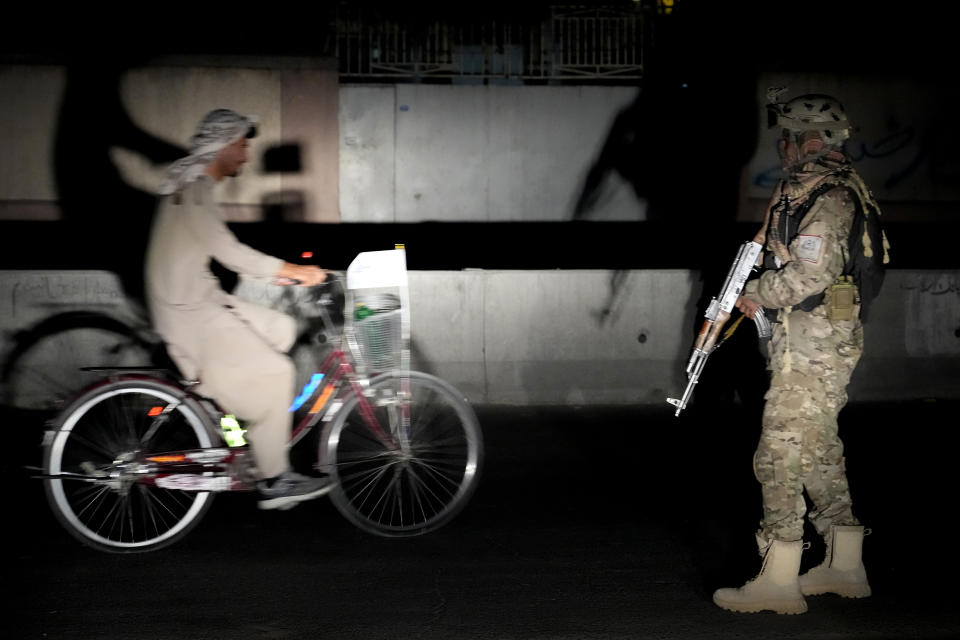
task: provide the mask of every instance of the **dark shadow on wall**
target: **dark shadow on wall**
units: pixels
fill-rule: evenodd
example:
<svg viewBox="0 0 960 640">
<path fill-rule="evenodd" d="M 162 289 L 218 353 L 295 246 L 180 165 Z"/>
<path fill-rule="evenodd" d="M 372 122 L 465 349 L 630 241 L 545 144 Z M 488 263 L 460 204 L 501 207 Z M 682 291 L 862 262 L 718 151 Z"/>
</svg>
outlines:
<svg viewBox="0 0 960 640">
<path fill-rule="evenodd" d="M 64 223 L 77 234 L 73 237 L 97 258 L 92 263 L 118 274 L 126 294 L 138 300 L 143 300 L 143 259 L 157 201 L 155 194 L 144 191 L 127 183 L 110 157 L 110 148 L 119 147 L 139 154 L 155 165 L 165 165 L 186 154 L 186 150 L 149 134 L 134 123 L 123 104 L 120 93 L 120 83 L 123 73 L 137 64 L 123 64 L 93 55 L 77 55 L 66 66 L 66 83 L 57 123 L 54 146 L 54 173 L 58 200 Z"/>
<path fill-rule="evenodd" d="M 614 119 L 602 147 L 586 175 L 572 215 L 574 220 L 589 220 L 602 206 L 607 181 L 615 174 L 629 184 L 638 201 L 638 213 L 645 203 L 647 223 L 637 225 L 637 233 L 661 230 L 671 235 L 660 239 L 701 275 L 701 290 L 693 292 L 693 299 L 673 301 L 691 308 L 690 320 L 696 334 L 711 298 L 719 293 L 740 243 L 750 238 L 733 238 L 746 168 L 755 150 L 761 106 L 756 101 L 758 74 L 735 44 L 722 41 L 723 35 L 710 27 L 708 19 L 671 34 L 661 33 L 661 47 L 651 55 L 644 80 L 633 102 L 620 111 Z M 726 404 L 738 400 L 757 410 L 766 386 L 765 364 L 756 340 L 748 334 L 753 328 L 745 325 L 711 360 L 694 396 L 702 405 Z M 615 307 L 623 276 L 616 272 L 611 277 L 608 309 Z"/>
<path fill-rule="evenodd" d="M 285 189 L 264 194 L 262 201 L 264 220 L 268 222 L 306 222 L 306 196 L 301 190 Z M 298 143 L 283 143 L 272 146 L 264 151 L 262 162 L 262 170 L 264 174 L 299 174 L 303 171 L 302 154 L 302 146 Z"/>
<path fill-rule="evenodd" d="M 617 174 L 630 184 L 636 197 L 647 204 L 646 219 L 655 222 L 679 222 L 711 226 L 735 220 L 740 197 L 742 174 L 756 147 L 758 108 L 755 98 L 755 80 L 753 75 L 716 80 L 702 80 L 676 72 L 649 75 L 633 102 L 619 112 L 612 123 L 601 150 L 588 171 L 573 212 L 574 220 L 590 219 L 603 195 L 604 182 L 612 174 Z"/>
</svg>

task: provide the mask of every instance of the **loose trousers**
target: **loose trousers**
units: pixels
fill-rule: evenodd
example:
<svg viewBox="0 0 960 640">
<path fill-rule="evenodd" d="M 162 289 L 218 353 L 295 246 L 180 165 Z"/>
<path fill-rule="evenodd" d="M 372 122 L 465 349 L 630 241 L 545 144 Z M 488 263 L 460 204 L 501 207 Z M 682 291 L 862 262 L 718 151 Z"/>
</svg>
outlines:
<svg viewBox="0 0 960 640">
<path fill-rule="evenodd" d="M 847 401 L 847 385 L 863 351 L 863 333 L 859 319 L 830 322 L 822 306 L 810 312 L 781 310 L 781 323 L 775 324 L 769 348 L 770 387 L 766 395 L 761 434 L 755 458 L 755 472 L 762 487 L 763 513 L 759 535 L 767 540 L 795 541 L 802 539 L 806 504 L 803 493 L 805 489 L 813 504 L 809 518 L 819 533 L 825 536 L 831 525 L 856 525 L 845 468 L 842 442 L 839 436 L 837 418 Z"/>
<path fill-rule="evenodd" d="M 200 381 L 197 391 L 216 400 L 226 412 L 234 414 L 246 424 L 248 440 L 260 474 L 264 477 L 274 477 L 289 468 L 288 445 L 292 423 L 288 408 L 295 394 L 295 365 L 286 353 L 294 342 L 296 326 L 293 318 L 281 312 L 240 300 L 235 301 L 192 330 L 200 334 L 189 352 L 176 344 L 167 345 L 170 355 L 182 370 L 194 372 Z"/>
</svg>

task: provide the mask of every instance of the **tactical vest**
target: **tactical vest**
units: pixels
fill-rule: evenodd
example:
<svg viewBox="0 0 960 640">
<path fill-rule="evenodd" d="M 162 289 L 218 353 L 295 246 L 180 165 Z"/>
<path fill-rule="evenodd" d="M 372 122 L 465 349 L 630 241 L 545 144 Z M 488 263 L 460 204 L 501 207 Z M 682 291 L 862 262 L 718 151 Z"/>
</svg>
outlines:
<svg viewBox="0 0 960 640">
<path fill-rule="evenodd" d="M 849 192 L 856 207 L 845 251 L 846 261 L 840 276 L 851 276 L 859 294 L 860 308 L 859 317 L 864 323 L 867 319 L 870 305 L 880 291 L 885 275 L 884 255 L 886 244 L 878 210 L 868 203 L 863 203 L 853 187 L 837 182 L 828 182 L 815 188 L 800 205 L 780 215 L 776 231 L 784 246 L 788 247 L 796 237 L 803 220 L 819 196 L 835 188 L 843 188 Z M 809 312 L 822 304 L 825 296 L 825 290 L 807 298 L 793 308 Z M 764 259 L 764 269 L 778 269 L 773 251 L 766 251 Z M 863 240 L 865 232 L 869 238 L 872 249 L 867 252 Z M 870 207 L 866 212 L 864 206 Z"/>
</svg>

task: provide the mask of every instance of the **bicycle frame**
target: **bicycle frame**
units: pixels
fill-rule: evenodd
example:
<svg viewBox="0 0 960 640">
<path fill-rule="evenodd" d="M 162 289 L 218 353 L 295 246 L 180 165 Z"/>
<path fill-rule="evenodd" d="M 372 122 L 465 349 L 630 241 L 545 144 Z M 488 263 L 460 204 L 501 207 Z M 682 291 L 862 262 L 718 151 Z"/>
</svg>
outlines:
<svg viewBox="0 0 960 640">
<path fill-rule="evenodd" d="M 330 290 L 287 289 L 250 291 L 251 296 L 278 294 L 304 313 L 290 314 L 307 323 L 299 329 L 297 344 L 309 349 L 290 353 L 299 375 L 310 378 L 292 404 L 290 447 L 319 425 L 314 467 L 328 474 L 330 503 L 351 523 L 369 533 L 390 537 L 416 536 L 443 526 L 461 510 L 474 490 L 483 457 L 483 434 L 468 401 L 459 391 L 438 377 L 409 369 L 409 318 L 405 253 L 397 250 L 361 253 L 339 281 L 343 286 L 344 322 L 335 326 L 327 307 L 335 300 Z M 208 511 L 215 493 L 256 490 L 260 478 L 253 454 L 242 438 L 242 426 L 195 382 L 171 376 L 169 367 L 87 367 L 101 379 L 83 390 L 49 424 L 44 440 L 43 487 L 56 519 L 78 540 L 98 550 L 122 553 L 162 549 L 185 536 Z M 316 350 L 326 336 L 340 339 Z M 300 303 L 319 305 L 304 309 Z"/>
<path fill-rule="evenodd" d="M 388 446 L 399 446 L 395 438 L 383 430 L 376 418 L 364 390 L 368 383 L 367 378 L 358 376 L 345 351 L 336 348 L 326 359 L 317 375 L 327 380 L 320 391 L 307 414 L 294 429 L 291 436 L 291 443 L 297 442 L 320 421 L 328 423 L 334 419 L 350 394 L 357 397 L 361 413 L 367 426 L 379 441 Z M 349 392 L 342 392 L 344 383 L 348 384 Z M 326 461 L 318 459 L 318 466 L 322 467 Z"/>
<path fill-rule="evenodd" d="M 370 378 L 358 372 L 343 343 L 356 345 L 351 323 L 347 323 L 340 335 L 340 345 L 330 352 L 290 407 L 291 413 L 311 401 L 309 412 L 293 427 L 290 438 L 291 446 L 299 441 L 320 422 L 329 426 L 347 401 L 355 397 L 360 414 L 371 434 L 387 448 L 407 452 L 409 444 L 409 380 L 403 375 L 397 396 L 398 424 L 385 427 L 377 419 L 366 391 L 370 385 Z M 253 474 L 249 473 L 252 464 L 247 447 L 228 447 L 225 442 L 220 446 L 201 449 L 148 454 L 129 460 L 117 460 L 107 474 L 86 476 L 86 481 L 121 484 L 121 478 L 154 485 L 163 488 L 190 491 L 242 491 L 255 489 Z M 221 416 L 226 413 L 210 399 L 193 392 L 187 384 L 180 385 L 205 411 L 212 424 L 217 425 Z M 141 378 L 130 373 L 151 374 L 151 369 L 102 369 L 107 372 L 128 374 L 109 376 L 109 380 Z M 145 444 L 175 405 L 156 408 L 155 421 L 144 438 Z M 322 297 L 318 302 L 321 319 L 328 334 L 336 334 L 334 324 L 324 306 L 328 301 Z M 316 468 L 324 470 L 329 468 L 326 458 L 326 438 L 321 435 Z M 405 371 L 409 360 L 407 344 L 408 328 L 404 326 L 401 356 L 401 370 Z M 52 439 L 54 432 L 49 431 L 47 437 Z M 404 325 L 409 321 L 404 315 Z M 96 371 L 96 366 L 86 369 Z"/>
</svg>

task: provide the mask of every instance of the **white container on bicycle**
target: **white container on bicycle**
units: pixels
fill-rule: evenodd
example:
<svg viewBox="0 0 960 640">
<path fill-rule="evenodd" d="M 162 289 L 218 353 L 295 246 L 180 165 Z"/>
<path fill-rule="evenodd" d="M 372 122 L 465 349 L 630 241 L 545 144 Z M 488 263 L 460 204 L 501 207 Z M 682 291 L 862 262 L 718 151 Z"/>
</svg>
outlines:
<svg viewBox="0 0 960 640">
<path fill-rule="evenodd" d="M 410 329 L 408 283 L 405 251 L 402 245 L 393 250 L 360 252 L 347 268 L 346 277 L 347 308 L 356 311 L 345 314 L 348 343 L 357 358 L 358 365 L 371 372 L 380 372 L 398 369 L 405 371 L 409 369 L 409 349 Z"/>
</svg>

